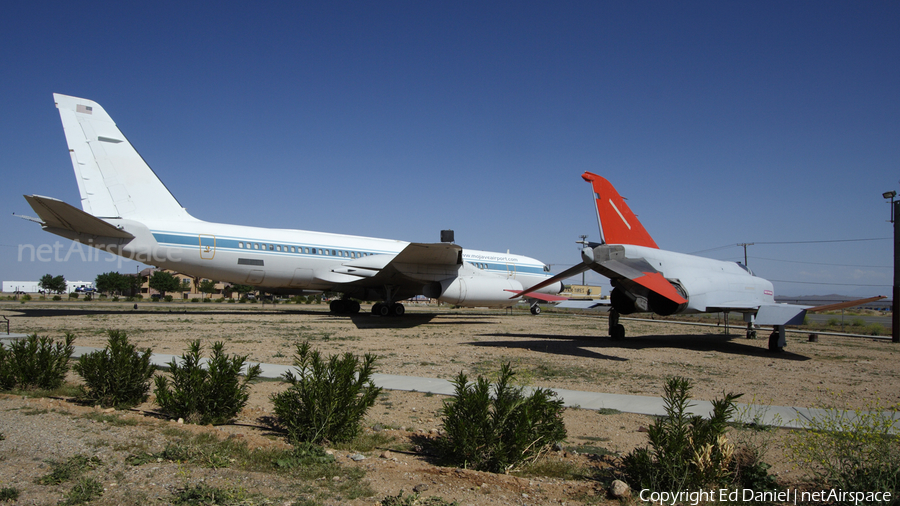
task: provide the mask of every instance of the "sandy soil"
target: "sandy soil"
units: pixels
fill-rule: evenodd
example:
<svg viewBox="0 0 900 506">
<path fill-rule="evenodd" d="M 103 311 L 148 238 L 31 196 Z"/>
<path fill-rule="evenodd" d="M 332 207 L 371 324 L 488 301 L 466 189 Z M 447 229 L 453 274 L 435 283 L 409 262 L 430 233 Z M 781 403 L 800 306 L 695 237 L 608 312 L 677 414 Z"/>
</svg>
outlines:
<svg viewBox="0 0 900 506">
<path fill-rule="evenodd" d="M 75 333 L 77 345 L 104 347 L 107 329 L 126 329 L 131 342 L 159 353 L 182 354 L 190 340 L 199 339 L 207 346 L 220 339 L 229 353 L 247 354 L 253 362 L 290 364 L 296 344 L 307 340 L 324 353 L 375 353 L 379 373 L 452 379 L 461 370 L 472 376 L 495 374 L 502 362 L 511 362 L 524 385 L 591 391 L 660 396 L 665 378 L 676 374 L 694 380 L 694 398 L 710 400 L 731 391 L 745 394 L 741 401 L 767 405 L 820 406 L 838 398 L 843 408 L 865 408 L 875 402 L 883 406 L 900 403 L 900 347 L 884 340 L 823 336 L 811 343 L 805 334 L 789 334 L 785 353 L 768 353 L 765 339 L 745 340 L 740 328 L 725 337 L 723 329 L 652 322 L 623 321 L 629 339 L 615 342 L 606 338 L 606 318 L 600 315 L 544 314 L 410 306 L 404 318 L 330 316 L 324 305 L 251 306 L 242 304 L 140 303 L 136 312 L 130 304 L 100 303 L 0 303 L 0 312 L 11 319 L 11 331 L 61 337 L 66 329 Z M 417 451 L 394 452 L 383 458 L 377 449 L 358 462 L 347 459 L 349 452 L 337 450 L 342 465 L 363 467 L 374 495 L 351 502 L 365 505 L 419 486 L 423 496 L 435 495 L 462 504 L 577 504 L 603 501 L 603 482 L 510 476 L 436 467 Z M 34 477 L 46 474 L 46 459 L 64 459 L 80 452 L 107 451 L 116 463 L 126 456 L 112 444 L 96 447 L 96 421 L 82 416 L 93 409 L 62 400 L 38 400 L 7 396 L 0 400 L 0 431 L 6 439 L 0 442 L 0 487 L 16 485 L 28 503 L 57 502 L 66 489 L 32 484 Z M 118 502 L 135 497 L 165 500 L 173 487 L 188 480 L 235 483 L 290 504 L 299 494 L 279 477 L 241 475 L 231 470 L 189 470 L 187 479 L 177 466 L 161 463 L 150 478 L 141 468 L 106 466 L 104 502 Z M 573 453 L 580 446 L 592 446 L 619 455 L 646 443 L 647 416 L 567 409 L 568 451 L 550 455 L 586 466 L 602 467 L 613 459 Z M 401 445 L 439 430 L 442 397 L 393 391 L 383 395 L 367 416 L 366 427 L 385 428 Z M 259 418 L 271 413 L 270 394 L 284 388 L 278 381 L 255 384 L 251 400 L 237 424 L 214 428 L 190 427 L 244 440 L 253 445 L 284 444 L 260 428 Z M 163 427 L 174 423 L 135 413 L 142 422 L 136 427 L 103 426 L 104 439 L 146 439 L 146 448 L 165 446 Z M 767 459 L 783 479 L 799 480 L 783 450 L 787 431 L 775 432 Z M 138 409 L 146 414 L 155 410 L 152 400 Z M 346 500 L 318 498 L 321 502 L 345 504 Z M 42 409 L 40 417 L 26 415 Z"/>
</svg>

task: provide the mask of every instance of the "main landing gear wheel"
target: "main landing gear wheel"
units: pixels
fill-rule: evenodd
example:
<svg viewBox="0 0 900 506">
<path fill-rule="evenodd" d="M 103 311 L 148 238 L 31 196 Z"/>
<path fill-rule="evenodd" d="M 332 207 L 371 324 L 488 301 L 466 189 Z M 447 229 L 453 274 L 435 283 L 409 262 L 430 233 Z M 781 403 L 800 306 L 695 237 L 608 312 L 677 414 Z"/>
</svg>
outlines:
<svg viewBox="0 0 900 506">
<path fill-rule="evenodd" d="M 357 314 L 360 310 L 360 306 L 358 302 L 351 300 L 337 299 L 339 300 L 332 300 L 329 305 L 331 314 Z"/>
<path fill-rule="evenodd" d="M 390 303 L 378 302 L 372 306 L 372 314 L 378 316 L 403 316 L 405 313 L 405 306 L 400 303 Z"/>
<path fill-rule="evenodd" d="M 536 305 L 535 305 L 530 308 L 531 314 L 536 315 L 537 315 L 541 314 L 541 310 L 540 306 Z"/>
<path fill-rule="evenodd" d="M 779 337 L 779 333 L 776 331 L 769 335 L 768 346 L 769 351 L 774 352 L 779 352 L 784 349 L 778 346 Z"/>
<path fill-rule="evenodd" d="M 625 330 L 623 325 L 619 323 L 619 313 L 614 309 L 610 309 L 609 314 L 609 335 L 612 340 L 625 340 Z"/>
</svg>

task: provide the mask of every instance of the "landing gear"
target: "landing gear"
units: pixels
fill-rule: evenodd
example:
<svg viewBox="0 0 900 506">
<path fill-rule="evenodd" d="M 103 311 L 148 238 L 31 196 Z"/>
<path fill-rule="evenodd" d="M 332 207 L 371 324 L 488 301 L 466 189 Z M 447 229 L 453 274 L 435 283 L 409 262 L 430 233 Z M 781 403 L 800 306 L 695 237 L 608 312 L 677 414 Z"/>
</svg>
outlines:
<svg viewBox="0 0 900 506">
<path fill-rule="evenodd" d="M 623 325 L 619 323 L 619 313 L 614 309 L 610 309 L 609 314 L 609 335 L 612 340 L 625 340 L 625 330 Z"/>
<path fill-rule="evenodd" d="M 400 303 L 391 303 L 379 302 L 374 304 L 371 311 L 373 315 L 380 316 L 403 316 L 405 313 L 405 306 Z"/>
<path fill-rule="evenodd" d="M 333 300 L 329 303 L 330 312 L 334 314 L 357 314 L 360 310 L 360 305 L 358 302 L 348 299 L 339 299 Z"/>
<path fill-rule="evenodd" d="M 774 352 L 782 352 L 786 346 L 785 329 L 784 325 L 775 325 L 773 333 L 769 336 L 768 346 L 769 351 Z"/>
<path fill-rule="evenodd" d="M 538 315 L 541 313 L 541 309 L 539 305 L 535 303 L 535 304 L 531 306 L 530 310 L 532 315 Z"/>
<path fill-rule="evenodd" d="M 757 339 L 757 331 L 753 328 L 753 323 L 749 323 L 747 324 L 746 337 L 748 339 Z"/>
</svg>

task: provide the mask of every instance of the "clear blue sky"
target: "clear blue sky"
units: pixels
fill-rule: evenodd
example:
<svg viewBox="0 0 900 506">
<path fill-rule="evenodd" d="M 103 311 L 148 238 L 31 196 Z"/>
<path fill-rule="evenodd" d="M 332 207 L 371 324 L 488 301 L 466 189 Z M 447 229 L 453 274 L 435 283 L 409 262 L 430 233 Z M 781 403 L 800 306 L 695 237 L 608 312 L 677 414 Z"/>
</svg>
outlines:
<svg viewBox="0 0 900 506">
<path fill-rule="evenodd" d="M 203 220 L 302 229 L 437 243 L 440 229 L 452 228 L 463 247 L 524 254 L 552 264 L 556 272 L 578 262 L 577 236 L 598 237 L 588 185 L 578 177 L 586 169 L 605 176 L 616 186 L 662 248 L 730 260 L 743 259 L 738 243 L 751 242 L 749 264 L 757 273 L 775 281 L 776 294 L 891 294 L 892 240 L 795 245 L 758 243 L 888 238 L 893 234 L 882 192 L 900 189 L 900 8 L 899 2 L 242 2 L 218 2 L 202 7 L 183 2 L 11 2 L 0 21 L 3 105 L 0 132 L 2 151 L 0 280 L 33 280 L 48 272 L 86 281 L 118 265 L 72 258 L 64 264 L 18 261 L 18 244 L 53 244 L 58 238 L 11 214 L 34 214 L 21 195 L 36 193 L 78 204 L 78 192 L 52 92 L 80 96 L 99 101 L 188 211 Z"/>
</svg>

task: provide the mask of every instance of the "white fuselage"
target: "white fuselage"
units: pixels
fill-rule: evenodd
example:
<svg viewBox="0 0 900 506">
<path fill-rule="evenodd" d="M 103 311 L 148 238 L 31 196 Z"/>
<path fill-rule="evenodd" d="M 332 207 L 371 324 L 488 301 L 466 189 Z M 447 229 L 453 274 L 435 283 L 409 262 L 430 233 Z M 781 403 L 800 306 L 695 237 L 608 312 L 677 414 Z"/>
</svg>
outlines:
<svg viewBox="0 0 900 506">
<path fill-rule="evenodd" d="M 761 305 L 774 304 L 773 284 L 767 280 L 754 275 L 736 263 L 716 260 L 697 256 L 635 245 L 623 245 L 627 258 L 642 258 L 658 271 L 663 272 L 666 278 L 681 285 L 687 294 L 688 305 L 678 313 L 701 313 L 719 309 L 755 308 Z"/>
</svg>

